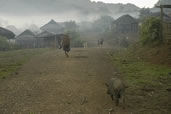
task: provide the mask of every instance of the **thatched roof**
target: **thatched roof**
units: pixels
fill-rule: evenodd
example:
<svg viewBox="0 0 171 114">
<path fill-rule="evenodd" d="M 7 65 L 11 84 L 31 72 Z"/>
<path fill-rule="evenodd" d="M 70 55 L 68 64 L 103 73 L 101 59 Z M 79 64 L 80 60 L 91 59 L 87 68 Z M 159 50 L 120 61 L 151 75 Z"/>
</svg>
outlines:
<svg viewBox="0 0 171 114">
<path fill-rule="evenodd" d="M 63 31 L 63 27 L 61 26 L 62 25 L 56 22 L 52 19 L 52 20 L 40 28 L 41 30 L 46 31 L 57 34 L 61 34 Z"/>
<path fill-rule="evenodd" d="M 56 35 L 47 31 L 45 31 L 37 35 L 38 38 L 41 38 L 52 37 Z"/>
<path fill-rule="evenodd" d="M 156 13 L 151 13 L 145 16 L 148 17 L 156 17 L 161 18 L 161 12 L 154 12 Z M 171 21 L 171 17 L 168 15 L 164 13 L 163 12 L 163 17 L 165 21 L 169 21 L 170 22 Z"/>
<path fill-rule="evenodd" d="M 3 36 L 9 39 L 13 39 L 15 36 L 15 34 L 11 31 L 7 29 L 0 27 L 0 36 Z"/>
<path fill-rule="evenodd" d="M 159 17 L 161 16 L 161 12 L 153 12 L 155 13 L 150 13 L 146 16 Z M 164 13 L 163 14 L 164 18 L 170 18 L 169 15 L 168 15 Z"/>
<path fill-rule="evenodd" d="M 171 1 L 169 0 L 159 0 L 156 5 L 158 6 L 161 5 L 166 5 L 171 4 Z"/>
<path fill-rule="evenodd" d="M 34 33 L 29 30 L 26 30 L 15 38 L 18 40 L 35 40 L 36 36 L 35 37 Z"/>
<path fill-rule="evenodd" d="M 118 19 L 114 21 L 115 24 L 119 23 L 126 24 L 134 23 L 138 23 L 138 20 L 129 15 L 124 15 L 118 18 Z"/>
</svg>

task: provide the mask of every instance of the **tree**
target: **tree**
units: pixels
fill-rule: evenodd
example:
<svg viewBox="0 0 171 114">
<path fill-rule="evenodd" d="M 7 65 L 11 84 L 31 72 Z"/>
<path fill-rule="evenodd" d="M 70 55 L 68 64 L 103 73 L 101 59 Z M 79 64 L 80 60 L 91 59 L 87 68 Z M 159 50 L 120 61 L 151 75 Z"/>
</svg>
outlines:
<svg viewBox="0 0 171 114">
<path fill-rule="evenodd" d="M 140 11 L 140 20 L 142 20 L 148 16 L 149 14 L 150 16 L 150 12 L 151 13 L 149 8 L 142 8 Z"/>
<path fill-rule="evenodd" d="M 62 23 L 64 24 L 64 32 L 69 31 L 77 31 L 78 30 L 78 26 L 75 21 L 70 21 Z"/>
</svg>

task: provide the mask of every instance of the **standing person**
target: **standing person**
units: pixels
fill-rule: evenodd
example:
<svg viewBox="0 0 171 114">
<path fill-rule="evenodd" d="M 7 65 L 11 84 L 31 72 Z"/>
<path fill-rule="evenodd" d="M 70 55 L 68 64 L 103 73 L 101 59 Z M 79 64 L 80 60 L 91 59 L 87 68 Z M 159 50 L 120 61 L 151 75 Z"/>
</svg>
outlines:
<svg viewBox="0 0 171 114">
<path fill-rule="evenodd" d="M 104 41 L 103 39 L 99 40 L 98 41 L 98 46 L 102 46 Z"/>
<path fill-rule="evenodd" d="M 68 34 L 64 34 L 64 35 L 61 41 L 61 49 L 62 47 L 65 52 L 66 57 L 69 57 L 68 52 L 69 54 L 70 48 L 70 38 Z"/>
<path fill-rule="evenodd" d="M 98 40 L 98 46 L 100 46 L 100 40 Z"/>
<path fill-rule="evenodd" d="M 102 38 L 100 42 L 101 46 L 102 46 L 104 41 Z"/>
</svg>

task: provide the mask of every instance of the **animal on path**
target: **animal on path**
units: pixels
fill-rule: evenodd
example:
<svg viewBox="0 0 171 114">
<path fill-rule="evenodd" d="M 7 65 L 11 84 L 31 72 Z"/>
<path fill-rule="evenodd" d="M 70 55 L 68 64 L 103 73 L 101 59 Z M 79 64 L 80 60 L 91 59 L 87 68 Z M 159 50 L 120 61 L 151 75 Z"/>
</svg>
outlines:
<svg viewBox="0 0 171 114">
<path fill-rule="evenodd" d="M 113 101 L 114 100 L 116 102 L 116 106 L 118 106 L 121 99 L 123 100 L 123 103 L 125 103 L 125 89 L 128 88 L 124 85 L 123 81 L 122 81 L 118 78 L 111 78 L 107 84 L 106 82 L 107 90 L 107 95 L 108 93 L 111 97 Z"/>
</svg>

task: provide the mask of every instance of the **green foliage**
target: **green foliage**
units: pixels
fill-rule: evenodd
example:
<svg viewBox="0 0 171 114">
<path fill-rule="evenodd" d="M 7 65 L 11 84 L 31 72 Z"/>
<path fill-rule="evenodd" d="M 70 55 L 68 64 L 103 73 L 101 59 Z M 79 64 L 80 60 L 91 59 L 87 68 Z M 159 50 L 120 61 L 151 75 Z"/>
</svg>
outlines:
<svg viewBox="0 0 171 114">
<path fill-rule="evenodd" d="M 152 45 L 161 43 L 162 40 L 161 37 L 160 33 L 161 29 L 160 23 L 160 19 L 153 17 L 149 17 L 151 18 L 148 18 L 144 20 L 140 30 L 140 35 L 141 41 L 143 45 L 150 45 L 148 44 Z"/>
<path fill-rule="evenodd" d="M 9 48 L 9 44 L 8 43 L 7 38 L 0 36 L 0 51 L 4 51 L 8 49 Z"/>
<path fill-rule="evenodd" d="M 17 71 L 18 67 L 19 68 L 26 62 L 32 58 L 32 57 L 43 53 L 49 51 L 49 49 L 23 49 L 21 50 L 5 51 L 0 53 L 0 79 L 4 79 L 9 75 Z"/>
<path fill-rule="evenodd" d="M 151 13 L 149 8 L 142 8 L 140 11 L 140 20 L 143 20 L 144 19 Z"/>
<path fill-rule="evenodd" d="M 171 103 L 167 101 L 170 97 L 170 93 L 165 89 L 170 88 L 171 88 L 171 82 L 170 84 L 171 78 L 168 74 L 171 70 L 170 67 L 169 67 L 162 65 L 157 65 L 146 62 L 137 57 L 132 53 L 128 50 L 121 50 L 119 51 L 115 51 L 112 55 L 112 59 L 115 66 L 117 66 L 118 71 L 120 72 L 123 79 L 126 84 L 129 88 L 126 91 L 127 100 L 126 104 L 128 108 L 129 105 L 129 109 L 135 111 L 132 113 L 145 114 L 153 114 L 151 113 L 157 114 L 170 113 L 171 111 L 169 105 L 170 107 Z M 164 108 L 157 108 L 159 107 L 166 107 Z M 133 110 L 136 108 L 138 110 Z"/>
</svg>

